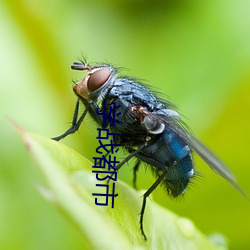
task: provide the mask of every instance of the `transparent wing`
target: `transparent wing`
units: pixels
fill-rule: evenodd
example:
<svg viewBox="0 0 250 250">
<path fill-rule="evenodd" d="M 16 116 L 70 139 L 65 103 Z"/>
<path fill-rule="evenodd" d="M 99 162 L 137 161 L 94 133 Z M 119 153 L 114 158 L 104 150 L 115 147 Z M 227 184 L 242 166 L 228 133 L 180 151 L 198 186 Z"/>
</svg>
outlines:
<svg viewBox="0 0 250 250">
<path fill-rule="evenodd" d="M 191 149 L 197 153 L 210 167 L 213 170 L 220 175 L 235 187 L 241 194 L 247 198 L 248 198 L 241 188 L 237 185 L 235 176 L 233 174 L 225 164 L 209 149 L 189 132 L 185 125 L 180 119 L 180 117 L 176 116 L 170 116 L 172 115 L 165 116 L 161 114 L 151 114 L 154 118 L 160 122 L 162 122 L 165 126 L 170 128 L 172 130 L 183 140 L 189 145 Z M 169 111 L 166 112 L 169 113 Z"/>
<path fill-rule="evenodd" d="M 235 187 L 241 194 L 247 198 L 248 198 L 241 188 L 237 185 L 235 176 L 233 174 L 227 166 L 209 149 L 201 142 L 186 130 L 186 129 L 179 125 L 175 123 L 173 127 L 170 123 L 170 128 L 180 136 L 203 160 L 217 173 L 220 175 Z"/>
</svg>

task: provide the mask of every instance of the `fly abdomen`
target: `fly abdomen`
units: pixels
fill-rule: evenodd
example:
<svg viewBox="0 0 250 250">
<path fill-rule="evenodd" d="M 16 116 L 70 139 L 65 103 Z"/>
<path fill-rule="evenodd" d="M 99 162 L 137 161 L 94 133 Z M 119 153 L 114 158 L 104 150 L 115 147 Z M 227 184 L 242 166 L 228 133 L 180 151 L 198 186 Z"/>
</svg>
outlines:
<svg viewBox="0 0 250 250">
<path fill-rule="evenodd" d="M 166 128 L 162 134 L 156 136 L 147 147 L 145 147 L 137 157 L 151 165 L 154 172 L 158 177 L 164 172 L 166 173 L 165 177 L 162 182 L 165 187 L 167 191 L 170 195 L 175 197 L 183 193 L 189 183 L 190 178 L 194 175 L 193 164 L 191 151 L 188 145 L 175 134 L 172 130 Z"/>
<path fill-rule="evenodd" d="M 190 181 L 190 178 L 194 175 L 193 162 L 190 147 L 173 132 L 174 131 L 169 130 L 166 134 L 166 140 L 168 143 L 168 151 L 172 158 L 168 163 L 169 167 L 164 183 L 168 193 L 175 197 L 181 194 L 183 194 Z"/>
<path fill-rule="evenodd" d="M 188 185 L 190 181 L 190 179 L 194 174 L 193 164 L 192 159 L 191 152 L 178 162 L 174 162 L 174 164 L 171 164 L 166 175 L 166 177 L 163 182 L 163 184 L 165 187 L 169 195 L 176 197 L 184 193 L 184 192 Z"/>
</svg>

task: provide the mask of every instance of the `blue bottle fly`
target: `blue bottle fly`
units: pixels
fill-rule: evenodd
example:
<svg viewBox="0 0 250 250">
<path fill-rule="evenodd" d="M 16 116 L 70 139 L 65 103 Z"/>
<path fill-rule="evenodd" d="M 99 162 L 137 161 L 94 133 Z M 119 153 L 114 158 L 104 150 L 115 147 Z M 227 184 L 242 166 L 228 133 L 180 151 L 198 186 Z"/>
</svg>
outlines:
<svg viewBox="0 0 250 250">
<path fill-rule="evenodd" d="M 104 110 L 104 101 L 108 107 L 111 103 L 115 101 L 121 113 L 118 119 L 122 122 L 111 127 L 107 120 L 105 127 L 108 127 L 112 132 L 121 134 L 117 139 L 120 146 L 125 148 L 128 153 L 127 157 L 116 167 L 117 172 L 128 160 L 135 157 L 137 160 L 134 167 L 134 187 L 136 180 L 136 173 L 141 163 L 145 163 L 149 165 L 157 178 L 150 188 L 144 193 L 140 217 L 140 229 L 145 240 L 146 240 L 146 235 L 143 228 L 143 219 L 147 198 L 159 184 L 163 185 L 170 196 L 175 197 L 183 194 L 195 173 L 194 168 L 194 163 L 192 157 L 192 151 L 194 151 L 216 172 L 228 181 L 239 191 L 244 195 L 242 191 L 235 181 L 235 177 L 222 161 L 217 158 L 210 150 L 190 133 L 182 121 L 179 113 L 175 110 L 175 106 L 169 102 L 159 98 L 143 84 L 127 77 L 118 77 L 116 69 L 108 64 L 90 66 L 84 62 L 74 62 L 71 68 L 75 70 L 82 70 L 87 71 L 86 76 L 74 85 L 73 89 L 78 98 L 71 127 L 63 134 L 52 139 L 57 141 L 78 130 L 87 113 L 89 113 L 99 126 L 103 128 L 103 124 L 96 114 L 96 109 Z M 81 101 L 85 107 L 84 112 L 79 116 L 79 107 Z M 110 108 L 106 108 L 107 113 Z"/>
</svg>

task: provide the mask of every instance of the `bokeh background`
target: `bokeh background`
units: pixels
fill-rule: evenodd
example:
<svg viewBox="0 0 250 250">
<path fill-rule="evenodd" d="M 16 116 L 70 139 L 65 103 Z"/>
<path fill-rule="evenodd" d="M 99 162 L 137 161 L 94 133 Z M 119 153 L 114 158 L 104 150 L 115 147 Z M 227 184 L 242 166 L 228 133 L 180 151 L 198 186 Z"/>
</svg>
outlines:
<svg viewBox="0 0 250 250">
<path fill-rule="evenodd" d="M 30 1 L 23 1 L 0 1 L 0 162 L 0 249 L 80 249 L 83 240 L 80 234 L 49 204 L 36 191 L 35 184 L 39 182 L 39 175 L 19 136 L 7 118 L 13 119 L 25 129 L 50 137 L 58 135 L 68 128 L 71 120 L 76 99 L 72 91 L 72 80 L 80 79 L 83 75 L 70 69 L 71 63 L 84 55 L 90 62 L 107 61 L 118 66 L 125 66 L 124 74 L 138 77 L 145 80 L 163 93 L 179 107 L 192 131 L 228 164 L 237 177 L 239 185 L 250 195 L 250 171 L 249 152 L 250 128 L 250 0 L 216 0 L 204 1 L 184 0 L 172 1 L 168 0 L 156 1 L 139 0 L 53 1 L 46 0 Z M 166 196 L 161 188 L 154 192 L 153 199 L 182 216 L 190 218 L 206 234 L 217 232 L 224 234 L 230 242 L 230 249 L 250 249 L 250 203 L 229 184 L 213 172 L 199 159 L 195 158 L 198 171 L 203 175 L 195 181 L 184 197 L 175 201 Z M 62 141 L 90 159 L 96 147 L 95 135 L 96 131 L 92 121 L 88 118 L 78 132 Z M 141 168 L 138 178 L 140 188 L 147 188 L 154 180 L 149 170 Z M 119 178 L 130 184 L 132 183 L 132 163 L 120 170 Z"/>
</svg>

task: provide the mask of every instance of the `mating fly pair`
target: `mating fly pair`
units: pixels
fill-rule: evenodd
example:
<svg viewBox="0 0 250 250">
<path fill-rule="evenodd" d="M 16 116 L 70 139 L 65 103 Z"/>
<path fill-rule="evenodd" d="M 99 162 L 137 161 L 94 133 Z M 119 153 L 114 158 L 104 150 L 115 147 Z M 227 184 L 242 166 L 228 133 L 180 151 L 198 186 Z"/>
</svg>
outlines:
<svg viewBox="0 0 250 250">
<path fill-rule="evenodd" d="M 192 157 L 192 151 L 194 151 L 216 172 L 228 181 L 239 191 L 244 194 L 235 181 L 235 177 L 227 167 L 204 145 L 189 133 L 181 119 L 179 114 L 170 102 L 160 99 L 145 86 L 131 78 L 125 77 L 118 77 L 116 69 L 108 64 L 90 66 L 84 62 L 74 62 L 71 68 L 75 70 L 84 70 L 88 72 L 85 77 L 74 85 L 73 89 L 78 98 L 75 109 L 71 127 L 63 134 L 52 139 L 57 141 L 78 130 L 87 113 L 89 113 L 99 126 L 103 127 L 102 121 L 96 113 L 97 108 L 103 112 L 109 112 L 111 104 L 114 101 L 119 108 L 120 113 L 119 118 L 120 124 L 116 122 L 115 126 L 110 126 L 107 120 L 105 127 L 110 129 L 112 133 L 120 133 L 121 135 L 117 137 L 119 145 L 125 148 L 128 153 L 127 157 L 116 167 L 117 172 L 129 159 L 134 157 L 137 159 L 134 169 L 134 185 L 136 178 L 136 171 L 143 162 L 149 165 L 157 178 L 151 187 L 144 193 L 140 217 L 140 229 L 145 240 L 146 236 L 143 227 L 143 219 L 147 198 L 159 184 L 163 185 L 170 196 L 175 197 L 183 194 L 194 174 L 194 163 Z M 80 101 L 84 104 L 85 108 L 84 112 L 78 117 Z"/>
</svg>

